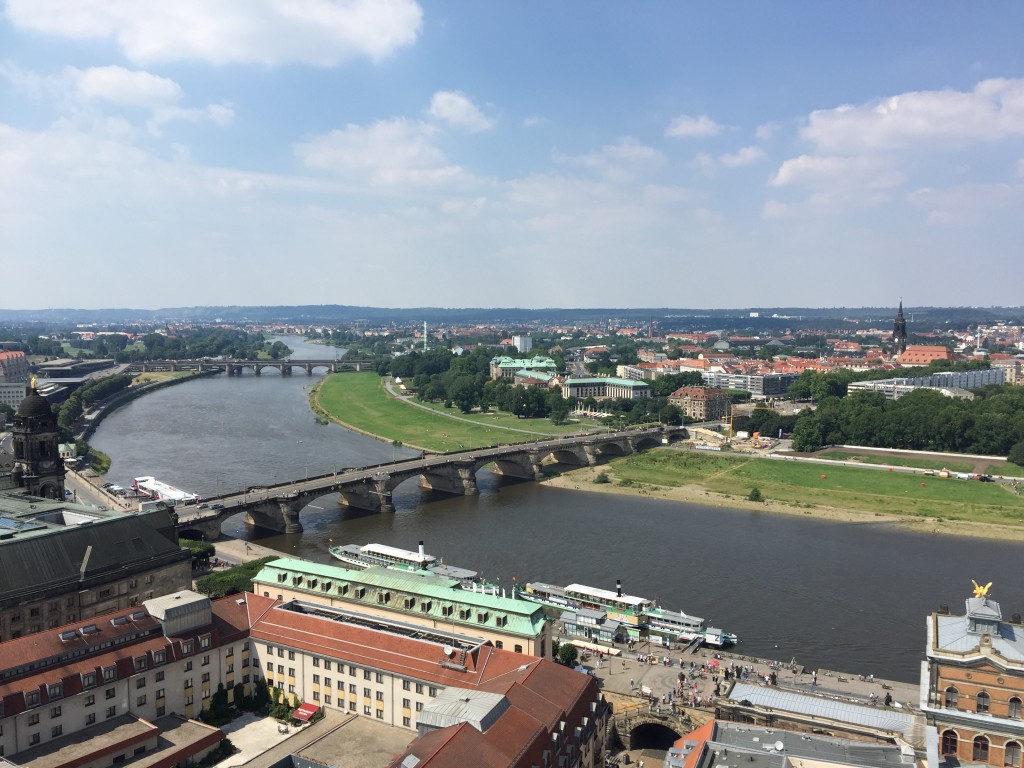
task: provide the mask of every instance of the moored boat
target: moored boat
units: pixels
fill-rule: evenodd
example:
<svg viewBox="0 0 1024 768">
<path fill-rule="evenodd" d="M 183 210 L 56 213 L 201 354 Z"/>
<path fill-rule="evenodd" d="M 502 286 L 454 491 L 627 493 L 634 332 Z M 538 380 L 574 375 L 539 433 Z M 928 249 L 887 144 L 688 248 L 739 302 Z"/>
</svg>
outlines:
<svg viewBox="0 0 1024 768">
<path fill-rule="evenodd" d="M 424 550 L 424 542 L 420 540 L 418 551 L 415 552 L 387 545 L 372 543 L 361 546 L 352 544 L 330 547 L 329 551 L 332 556 L 352 567 L 359 569 L 382 567 L 411 572 L 421 572 L 458 580 L 466 584 L 479 582 L 479 574 L 475 571 L 447 564 L 434 556 L 426 554 Z"/>
</svg>

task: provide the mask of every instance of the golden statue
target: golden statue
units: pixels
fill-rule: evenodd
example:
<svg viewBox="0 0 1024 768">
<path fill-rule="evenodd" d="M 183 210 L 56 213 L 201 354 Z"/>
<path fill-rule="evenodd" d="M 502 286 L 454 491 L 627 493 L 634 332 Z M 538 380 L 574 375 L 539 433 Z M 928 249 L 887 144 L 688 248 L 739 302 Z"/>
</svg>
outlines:
<svg viewBox="0 0 1024 768">
<path fill-rule="evenodd" d="M 976 581 L 972 579 L 972 583 L 974 587 L 974 598 L 986 598 L 992 583 L 991 581 L 983 586 L 979 585 Z"/>
</svg>

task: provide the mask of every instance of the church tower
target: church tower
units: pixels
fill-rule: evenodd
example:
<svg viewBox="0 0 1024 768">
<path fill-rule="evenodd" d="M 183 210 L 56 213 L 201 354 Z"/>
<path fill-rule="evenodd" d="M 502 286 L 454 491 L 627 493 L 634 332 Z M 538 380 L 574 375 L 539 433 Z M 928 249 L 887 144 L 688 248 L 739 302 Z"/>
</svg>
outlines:
<svg viewBox="0 0 1024 768">
<path fill-rule="evenodd" d="M 51 499 L 64 500 L 64 486 L 65 469 L 59 453 L 59 431 L 56 418 L 48 401 L 37 392 L 34 379 L 30 392 L 22 401 L 14 418 L 12 433 L 15 464 L 11 476 L 28 495 Z"/>
<path fill-rule="evenodd" d="M 892 339 L 895 355 L 901 354 L 906 350 L 907 344 L 906 322 L 903 311 L 902 302 L 902 298 L 900 301 L 898 312 L 894 321 Z"/>
</svg>

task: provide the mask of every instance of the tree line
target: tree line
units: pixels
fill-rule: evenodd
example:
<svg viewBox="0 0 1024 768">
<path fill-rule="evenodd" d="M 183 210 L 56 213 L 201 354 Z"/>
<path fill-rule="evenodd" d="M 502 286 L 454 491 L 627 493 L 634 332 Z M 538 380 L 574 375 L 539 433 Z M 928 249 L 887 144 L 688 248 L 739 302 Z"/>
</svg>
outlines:
<svg viewBox="0 0 1024 768">
<path fill-rule="evenodd" d="M 1007 385 L 991 385 L 973 390 L 973 399 L 950 398 L 936 390 L 918 389 L 896 400 L 888 400 L 882 393 L 858 392 L 844 398 L 829 396 L 820 401 L 816 410 L 803 410 L 793 429 L 793 450 L 812 451 L 827 445 L 848 444 L 899 449 L 996 455 L 1008 455 L 1014 463 L 1024 465 L 1024 388 Z"/>
</svg>

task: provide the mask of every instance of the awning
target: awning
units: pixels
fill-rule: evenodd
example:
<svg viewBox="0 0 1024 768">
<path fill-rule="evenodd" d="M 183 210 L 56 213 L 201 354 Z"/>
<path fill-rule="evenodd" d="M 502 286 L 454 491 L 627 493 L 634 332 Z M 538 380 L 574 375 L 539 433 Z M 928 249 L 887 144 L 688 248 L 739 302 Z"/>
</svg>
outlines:
<svg viewBox="0 0 1024 768">
<path fill-rule="evenodd" d="M 292 719 L 302 722 L 306 722 L 316 714 L 320 706 L 312 703 L 304 703 L 292 712 Z"/>
<path fill-rule="evenodd" d="M 588 650 L 593 652 L 600 651 L 609 656 L 617 656 L 621 654 L 621 650 L 613 647 L 609 647 L 595 644 L 580 640 L 572 639 L 570 644 L 584 650 Z"/>
</svg>

